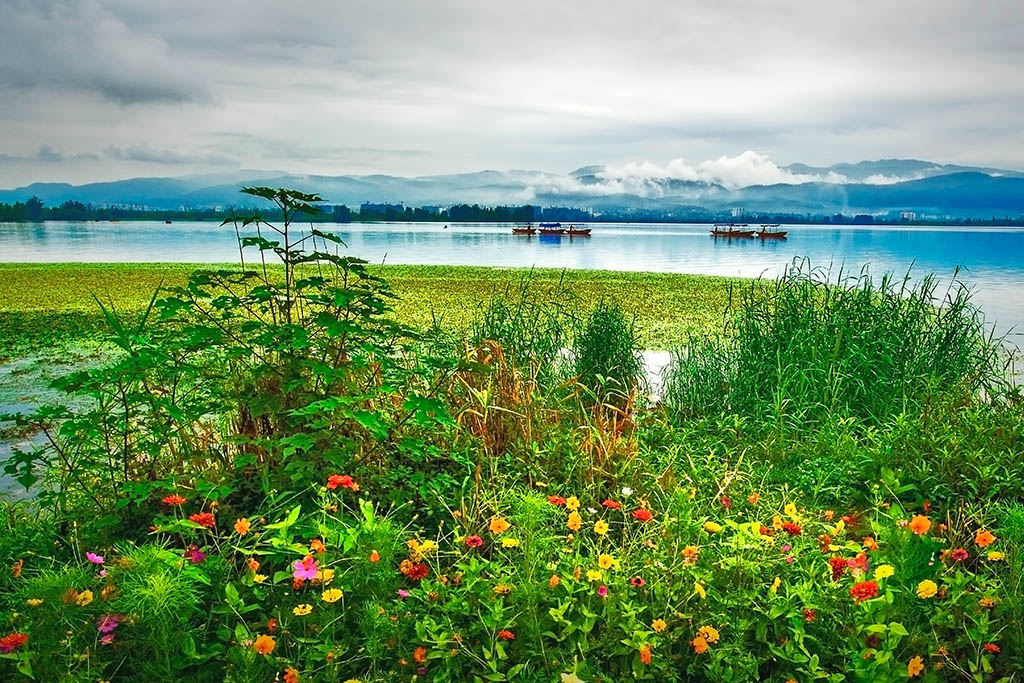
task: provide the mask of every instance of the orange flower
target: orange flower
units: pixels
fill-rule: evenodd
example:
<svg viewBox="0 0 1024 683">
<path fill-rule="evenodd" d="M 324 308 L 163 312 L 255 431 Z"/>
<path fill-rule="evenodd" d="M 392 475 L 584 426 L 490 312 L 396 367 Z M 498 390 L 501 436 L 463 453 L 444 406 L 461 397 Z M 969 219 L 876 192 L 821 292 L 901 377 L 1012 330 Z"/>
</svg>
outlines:
<svg viewBox="0 0 1024 683">
<path fill-rule="evenodd" d="M 923 659 L 919 656 L 915 656 L 909 660 L 907 667 L 907 673 L 908 677 L 916 677 L 920 675 L 924 669 Z"/>
<path fill-rule="evenodd" d="M 908 524 L 908 526 L 913 533 L 917 535 L 922 535 L 928 532 L 932 523 L 928 518 L 921 515 L 915 515 Z"/>
<path fill-rule="evenodd" d="M 271 654 L 275 648 L 276 642 L 273 637 L 266 635 L 260 635 L 254 640 L 252 648 L 258 653 L 265 656 Z"/>
<path fill-rule="evenodd" d="M 697 654 L 702 654 L 708 650 L 708 646 L 707 642 L 705 638 L 701 636 L 697 636 L 690 642 Z"/>
<path fill-rule="evenodd" d="M 168 505 L 175 506 L 184 505 L 187 501 L 187 499 L 179 495 L 175 494 L 171 494 L 163 498 L 162 502 Z"/>
<path fill-rule="evenodd" d="M 489 529 L 492 534 L 498 535 L 506 531 L 510 528 L 510 524 L 505 519 L 500 516 L 496 516 L 491 519 L 489 526 Z"/>
<path fill-rule="evenodd" d="M 683 549 L 682 554 L 685 561 L 690 564 L 696 564 L 699 557 L 699 550 L 697 546 L 689 545 Z"/>
<path fill-rule="evenodd" d="M 877 551 L 879 546 L 873 537 L 869 536 L 862 541 L 864 547 L 871 551 Z"/>
<path fill-rule="evenodd" d="M 573 531 L 579 531 L 582 525 L 582 519 L 580 515 L 576 511 L 572 511 L 569 515 L 567 523 L 568 528 Z"/>
<path fill-rule="evenodd" d="M 560 577 L 556 574 L 552 574 L 549 580 L 549 588 L 554 588 L 559 585 L 561 581 Z"/>
<path fill-rule="evenodd" d="M 310 550 L 319 554 L 324 553 L 326 549 L 324 545 L 320 539 L 313 539 L 310 543 Z"/>
<path fill-rule="evenodd" d="M 984 529 L 979 529 L 976 534 L 975 541 L 976 545 L 983 548 L 988 546 L 995 542 L 997 539 L 992 533 Z"/>
<path fill-rule="evenodd" d="M 18 559 L 13 565 L 11 570 L 13 578 L 17 579 L 21 576 L 24 565 L 24 559 Z"/>
<path fill-rule="evenodd" d="M 234 529 L 238 534 L 243 536 L 247 534 L 251 527 L 250 521 L 246 518 L 241 518 L 236 520 L 234 524 Z"/>
<path fill-rule="evenodd" d="M 203 527 L 211 529 L 215 527 L 216 523 L 214 515 L 211 512 L 202 512 L 190 515 L 189 520 Z"/>
<path fill-rule="evenodd" d="M 371 563 L 376 563 L 380 561 L 380 555 L 377 550 L 373 550 L 368 558 Z"/>
<path fill-rule="evenodd" d="M 426 661 L 427 649 L 422 646 L 416 648 L 413 654 L 413 657 L 416 662 L 421 664 Z"/>
<path fill-rule="evenodd" d="M 294 667 L 289 667 L 285 670 L 283 679 L 284 683 L 299 683 L 300 680 L 299 673 Z"/>
<path fill-rule="evenodd" d="M 754 492 L 747 499 L 750 504 L 755 505 L 759 502 L 760 497 L 759 493 Z"/>
<path fill-rule="evenodd" d="M 855 584 L 849 591 L 852 598 L 854 598 L 856 605 L 866 600 L 876 597 L 879 589 L 878 584 L 874 581 L 864 581 Z"/>
<path fill-rule="evenodd" d="M 650 665 L 651 661 L 651 649 L 650 645 L 646 643 L 639 648 L 639 655 L 642 663 L 646 665 Z"/>
<path fill-rule="evenodd" d="M 250 557 L 247 561 L 247 565 L 250 570 L 254 572 L 258 571 L 260 568 L 260 562 L 254 558 Z"/>
</svg>

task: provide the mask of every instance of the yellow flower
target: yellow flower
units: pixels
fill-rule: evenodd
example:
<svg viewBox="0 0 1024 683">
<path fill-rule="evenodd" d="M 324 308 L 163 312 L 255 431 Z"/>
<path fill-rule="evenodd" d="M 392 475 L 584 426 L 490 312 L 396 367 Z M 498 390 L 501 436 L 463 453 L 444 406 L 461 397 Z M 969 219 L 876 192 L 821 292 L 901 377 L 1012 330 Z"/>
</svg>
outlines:
<svg viewBox="0 0 1024 683">
<path fill-rule="evenodd" d="M 708 521 L 704 523 L 703 527 L 707 532 L 712 533 L 718 533 L 722 531 L 723 527 L 719 524 L 712 521 Z"/>
<path fill-rule="evenodd" d="M 334 569 L 326 568 L 318 571 L 313 581 L 321 583 L 323 585 L 327 585 L 331 583 L 336 573 Z"/>
<path fill-rule="evenodd" d="M 498 535 L 508 530 L 511 526 L 505 519 L 500 516 L 496 516 L 490 520 L 489 529 L 492 534 Z"/>
<path fill-rule="evenodd" d="M 936 596 L 938 588 L 936 582 L 929 580 L 923 580 L 918 585 L 916 590 L 917 596 L 923 599 L 927 599 Z"/>
<path fill-rule="evenodd" d="M 877 567 L 874 572 L 874 578 L 877 580 L 881 580 L 893 576 L 895 572 L 893 565 L 884 564 Z"/>
<path fill-rule="evenodd" d="M 584 681 L 577 676 L 572 672 L 567 673 L 561 673 L 561 683 L 584 683 Z"/>
<path fill-rule="evenodd" d="M 719 632 L 713 626 L 702 626 L 698 631 L 698 635 L 703 638 L 709 643 L 714 643 L 718 641 L 720 636 Z"/>
<path fill-rule="evenodd" d="M 703 586 L 699 581 L 694 581 L 694 589 L 695 593 L 699 595 L 702 599 L 706 599 L 706 592 Z"/>
<path fill-rule="evenodd" d="M 601 572 L 596 570 L 587 570 L 587 579 L 592 582 L 600 580 L 604 577 Z"/>
<path fill-rule="evenodd" d="M 994 562 L 1003 561 L 1005 558 L 1005 553 L 998 551 L 992 551 L 987 554 L 987 559 Z"/>
<path fill-rule="evenodd" d="M 293 613 L 297 616 L 304 616 L 310 614 L 314 607 L 310 604 L 301 604 L 292 609 Z"/>
<path fill-rule="evenodd" d="M 603 520 L 599 520 L 595 522 L 593 529 L 596 534 L 603 536 L 607 534 L 608 528 L 608 524 Z"/>
<path fill-rule="evenodd" d="M 37 607 L 43 604 L 43 600 L 36 598 L 31 598 L 26 600 L 26 604 L 31 607 Z"/>
<path fill-rule="evenodd" d="M 255 574 L 253 577 L 253 581 L 258 584 L 260 584 L 266 581 L 268 577 L 263 574 Z"/>
<path fill-rule="evenodd" d="M 841 535 L 845 529 L 845 522 L 841 519 L 836 523 L 834 531 L 835 535 Z"/>
<path fill-rule="evenodd" d="M 89 605 L 93 600 L 93 593 L 89 590 L 85 590 L 79 594 L 75 600 L 76 604 L 83 607 Z"/>
<path fill-rule="evenodd" d="M 565 505 L 568 510 L 573 511 L 577 511 L 580 505 L 580 502 L 576 496 L 570 496 L 566 501 Z"/>
<path fill-rule="evenodd" d="M 995 598 L 986 596 L 979 599 L 979 605 L 984 608 L 990 608 L 995 606 L 999 601 Z"/>
<path fill-rule="evenodd" d="M 601 554 L 598 559 L 598 563 L 601 568 L 606 570 L 611 568 L 617 563 L 611 554 Z"/>
<path fill-rule="evenodd" d="M 666 630 L 667 626 L 666 622 L 662 619 L 659 618 L 652 621 L 651 628 L 655 631 L 660 633 Z"/>
<path fill-rule="evenodd" d="M 512 589 L 511 587 L 505 584 L 498 584 L 493 589 L 496 594 L 501 595 L 506 595 L 510 593 Z"/>
<path fill-rule="evenodd" d="M 915 656 L 909 660 L 907 667 L 907 673 L 908 677 L 916 677 L 920 675 L 924 669 L 923 659 L 919 656 Z"/>
<path fill-rule="evenodd" d="M 519 539 L 511 538 L 503 538 L 502 541 L 502 547 L 507 548 L 516 548 L 520 546 L 520 542 Z"/>
<path fill-rule="evenodd" d="M 775 578 L 769 590 L 774 596 L 777 592 L 782 583 L 780 577 L 775 577 Z"/>
<path fill-rule="evenodd" d="M 334 588 L 323 591 L 322 600 L 328 603 L 333 603 L 337 601 L 342 597 L 343 593 L 340 589 Z"/>
<path fill-rule="evenodd" d="M 772 525 L 775 530 L 780 530 L 782 527 L 782 518 L 778 515 L 774 515 Z"/>
<path fill-rule="evenodd" d="M 574 510 L 569 514 L 567 525 L 569 529 L 575 532 L 580 530 L 582 523 L 582 519 L 578 512 Z"/>
<path fill-rule="evenodd" d="M 784 513 L 791 518 L 795 518 L 797 513 L 797 509 L 794 503 L 790 502 L 785 505 L 784 509 Z"/>
</svg>

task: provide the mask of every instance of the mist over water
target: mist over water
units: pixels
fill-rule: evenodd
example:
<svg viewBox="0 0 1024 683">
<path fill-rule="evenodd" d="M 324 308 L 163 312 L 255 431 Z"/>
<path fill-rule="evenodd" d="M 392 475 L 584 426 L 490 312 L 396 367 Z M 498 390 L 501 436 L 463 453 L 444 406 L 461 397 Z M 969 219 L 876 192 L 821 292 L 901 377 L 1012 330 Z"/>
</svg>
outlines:
<svg viewBox="0 0 1024 683">
<path fill-rule="evenodd" d="M 509 225 L 416 223 L 347 224 L 318 224 L 316 228 L 340 235 L 352 254 L 376 263 L 571 268 L 684 273 L 752 277 L 777 275 L 796 258 L 807 258 L 813 266 L 856 273 L 866 265 L 875 276 L 888 271 L 903 275 L 909 268 L 918 277 L 931 272 L 946 280 L 960 267 L 959 277 L 974 289 L 976 302 L 1001 331 L 1014 326 L 1017 340 L 1024 331 L 1024 228 L 873 228 L 849 226 L 782 226 L 790 232 L 787 240 L 729 239 L 712 238 L 707 225 L 627 224 L 594 224 L 591 238 L 513 235 Z M 0 262 L 237 262 L 238 252 L 233 229 L 212 223 L 120 222 L 48 222 L 44 224 L 0 224 Z"/>
</svg>

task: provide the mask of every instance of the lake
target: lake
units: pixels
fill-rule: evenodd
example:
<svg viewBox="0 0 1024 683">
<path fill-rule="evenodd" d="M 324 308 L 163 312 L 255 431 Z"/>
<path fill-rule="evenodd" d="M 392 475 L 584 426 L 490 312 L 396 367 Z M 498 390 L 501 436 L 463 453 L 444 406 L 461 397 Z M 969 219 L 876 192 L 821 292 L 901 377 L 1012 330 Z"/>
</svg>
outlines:
<svg viewBox="0 0 1024 683">
<path fill-rule="evenodd" d="M 931 272 L 948 279 L 958 266 L 965 269 L 960 275 L 976 291 L 976 301 L 1002 331 L 1014 326 L 1017 339 L 1024 330 L 1024 228 L 1007 228 L 811 226 L 782 226 L 790 232 L 787 240 L 725 239 L 710 237 L 708 225 L 650 224 L 594 224 L 591 238 L 512 235 L 510 225 L 489 224 L 382 223 L 320 224 L 317 228 L 340 235 L 353 254 L 377 263 L 547 267 L 669 272 L 755 277 L 776 275 L 795 258 L 809 258 L 812 265 L 857 270 L 866 264 L 874 274 L 891 271 L 902 274 L 912 267 L 916 276 Z M 51 222 L 32 224 L 0 224 L 0 262 L 230 262 L 238 260 L 234 230 L 211 223 L 118 222 Z"/>
</svg>

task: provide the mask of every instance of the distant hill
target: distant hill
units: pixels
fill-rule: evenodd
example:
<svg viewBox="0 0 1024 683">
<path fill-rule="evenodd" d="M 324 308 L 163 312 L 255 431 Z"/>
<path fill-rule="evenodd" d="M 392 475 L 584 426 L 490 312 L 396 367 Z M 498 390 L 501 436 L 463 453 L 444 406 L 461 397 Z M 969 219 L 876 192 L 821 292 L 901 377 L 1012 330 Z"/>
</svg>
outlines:
<svg viewBox="0 0 1024 683">
<path fill-rule="evenodd" d="M 936 216 L 967 217 L 1016 216 L 1024 214 L 1024 173 L 1019 171 L 935 164 L 927 161 L 891 159 L 818 167 L 795 163 L 783 169 L 794 182 L 737 186 L 687 177 L 665 177 L 594 165 L 563 174 L 524 170 L 505 171 L 487 170 L 470 173 L 415 177 L 380 175 L 349 176 L 304 175 L 270 171 L 241 171 L 231 174 L 200 175 L 177 178 L 139 178 L 74 186 L 62 183 L 37 183 L 10 190 L 0 190 L 0 202 L 21 201 L 36 195 L 49 207 L 71 199 L 95 205 L 135 205 L 158 209 L 253 206 L 256 202 L 238 193 L 241 187 L 252 184 L 295 187 L 322 195 L 329 203 L 356 206 L 364 202 L 404 203 L 411 206 L 446 205 L 456 203 L 565 205 L 604 211 L 619 209 L 666 209 L 684 207 L 714 211 L 736 208 L 752 211 L 827 214 L 913 211 Z"/>
</svg>

